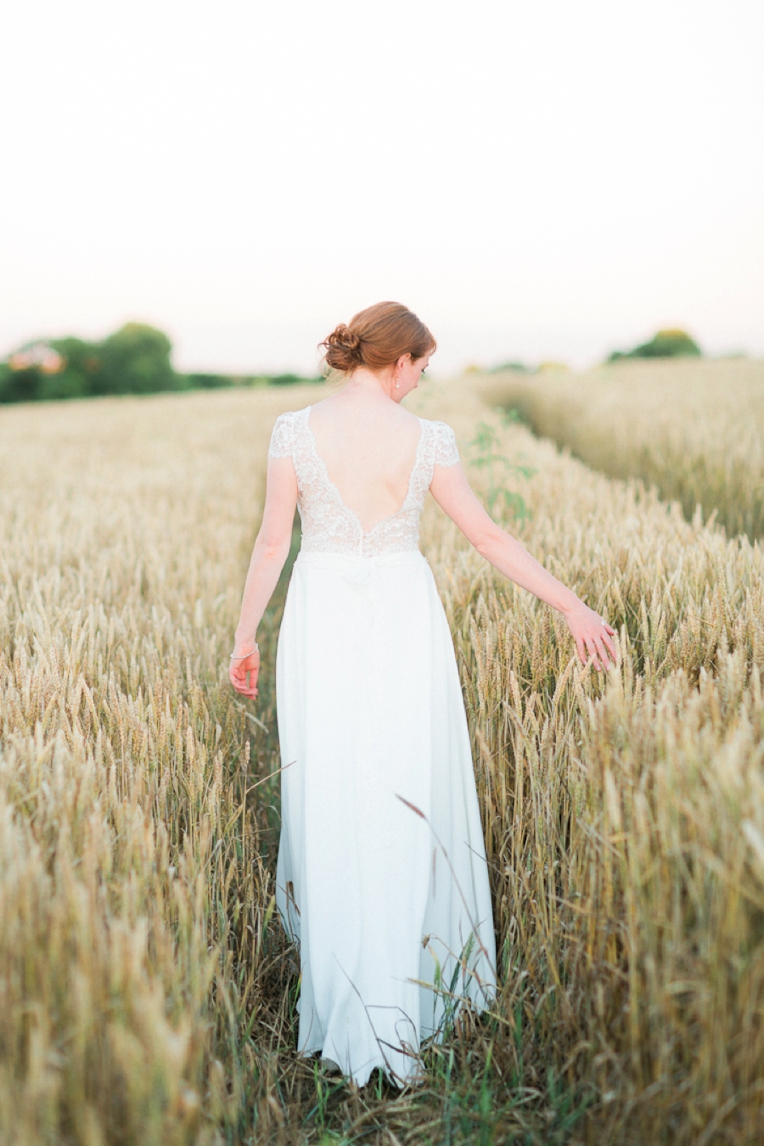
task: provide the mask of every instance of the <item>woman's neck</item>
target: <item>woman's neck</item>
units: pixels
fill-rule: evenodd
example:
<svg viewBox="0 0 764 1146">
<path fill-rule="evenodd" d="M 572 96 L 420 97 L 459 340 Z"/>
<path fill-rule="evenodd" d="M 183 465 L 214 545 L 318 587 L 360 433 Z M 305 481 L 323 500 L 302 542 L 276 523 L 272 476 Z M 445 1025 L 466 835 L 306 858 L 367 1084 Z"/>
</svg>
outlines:
<svg viewBox="0 0 764 1146">
<path fill-rule="evenodd" d="M 379 372 L 374 372 L 364 367 L 358 367 L 348 378 L 343 388 L 344 392 L 350 395 L 366 396 L 374 398 L 393 399 L 393 368 L 388 368 Z"/>
</svg>

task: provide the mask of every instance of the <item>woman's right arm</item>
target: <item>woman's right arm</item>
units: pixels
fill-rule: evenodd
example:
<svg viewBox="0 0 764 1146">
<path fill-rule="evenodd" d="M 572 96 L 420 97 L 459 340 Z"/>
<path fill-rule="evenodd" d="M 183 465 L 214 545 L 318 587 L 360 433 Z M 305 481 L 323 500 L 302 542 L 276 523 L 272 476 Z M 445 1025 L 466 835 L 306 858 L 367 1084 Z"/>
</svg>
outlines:
<svg viewBox="0 0 764 1146">
<path fill-rule="evenodd" d="M 461 464 L 436 465 L 430 489 L 437 503 L 455 523 L 479 553 L 508 578 L 563 614 L 574 638 L 580 659 L 585 665 L 590 659 L 596 668 L 609 667 L 611 657 L 614 664 L 617 654 L 611 638 L 616 633 L 601 617 L 539 563 L 519 541 L 494 522 L 471 489 Z"/>
<path fill-rule="evenodd" d="M 268 464 L 265 502 L 262 521 L 253 549 L 244 589 L 239 622 L 236 630 L 233 657 L 230 662 L 229 678 L 234 688 L 244 696 L 253 697 L 257 695 L 257 681 L 260 659 L 256 644 L 257 627 L 273 593 L 289 552 L 297 498 L 297 482 L 293 463 L 289 456 L 270 460 Z"/>
</svg>

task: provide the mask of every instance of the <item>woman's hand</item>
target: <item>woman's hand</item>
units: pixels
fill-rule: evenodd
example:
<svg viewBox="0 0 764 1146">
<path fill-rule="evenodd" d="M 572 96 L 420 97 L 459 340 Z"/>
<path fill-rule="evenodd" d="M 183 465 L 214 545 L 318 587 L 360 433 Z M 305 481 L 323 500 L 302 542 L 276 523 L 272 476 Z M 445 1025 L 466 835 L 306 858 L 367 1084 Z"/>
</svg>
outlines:
<svg viewBox="0 0 764 1146">
<path fill-rule="evenodd" d="M 601 616 L 579 599 L 564 615 L 574 639 L 581 662 L 585 665 L 591 662 L 594 668 L 598 670 L 615 666 L 617 662 L 617 651 L 611 637 L 615 636 L 615 630 L 604 621 Z"/>
<path fill-rule="evenodd" d="M 257 683 L 259 674 L 260 662 L 259 648 L 256 648 L 249 652 L 236 648 L 235 656 L 231 658 L 229 668 L 229 679 L 234 688 L 242 695 L 254 699 L 258 694 Z M 249 683 L 246 682 L 249 676 Z"/>
</svg>

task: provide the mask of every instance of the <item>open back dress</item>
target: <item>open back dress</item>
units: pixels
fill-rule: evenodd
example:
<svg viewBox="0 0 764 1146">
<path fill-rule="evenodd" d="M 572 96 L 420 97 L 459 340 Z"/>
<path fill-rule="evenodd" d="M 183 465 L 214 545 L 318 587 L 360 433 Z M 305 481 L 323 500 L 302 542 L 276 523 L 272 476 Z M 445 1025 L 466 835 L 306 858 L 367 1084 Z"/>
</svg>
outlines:
<svg viewBox="0 0 764 1146">
<path fill-rule="evenodd" d="M 268 457 L 293 459 L 303 539 L 289 585 L 277 651 L 277 708 L 281 756 L 282 822 L 277 871 L 277 903 L 289 934 L 299 943 L 301 973 L 298 1050 L 305 1055 L 318 1052 L 361 1086 L 377 1066 L 398 1086 L 417 1080 L 421 1040 L 440 1037 L 466 1000 L 482 1011 L 495 994 L 495 947 L 488 874 L 464 706 L 450 631 L 430 567 L 418 547 L 420 513 L 436 467 L 459 462 L 453 431 L 443 423 L 423 419 L 407 495 L 400 509 L 366 532 L 329 477 L 310 426 L 310 407 L 277 418 Z"/>
</svg>

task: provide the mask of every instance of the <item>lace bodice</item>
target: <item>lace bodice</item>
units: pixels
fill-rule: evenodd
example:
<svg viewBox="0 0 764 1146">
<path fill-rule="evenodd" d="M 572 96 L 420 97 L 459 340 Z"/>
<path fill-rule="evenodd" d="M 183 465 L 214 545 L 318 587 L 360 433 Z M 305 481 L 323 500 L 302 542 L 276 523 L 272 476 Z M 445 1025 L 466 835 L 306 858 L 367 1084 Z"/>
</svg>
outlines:
<svg viewBox="0 0 764 1146">
<path fill-rule="evenodd" d="M 405 500 L 397 512 L 381 520 L 370 531 L 364 531 L 357 514 L 344 503 L 339 491 L 329 477 L 326 466 L 319 454 L 309 421 L 311 406 L 298 411 L 282 414 L 275 423 L 268 453 L 269 458 L 291 457 L 297 477 L 298 503 L 302 526 L 302 549 L 306 551 L 345 553 L 366 557 L 418 549 L 419 521 L 426 493 L 431 483 L 435 465 L 453 466 L 460 460 L 453 431 L 445 423 L 418 418 L 421 430 Z"/>
</svg>

